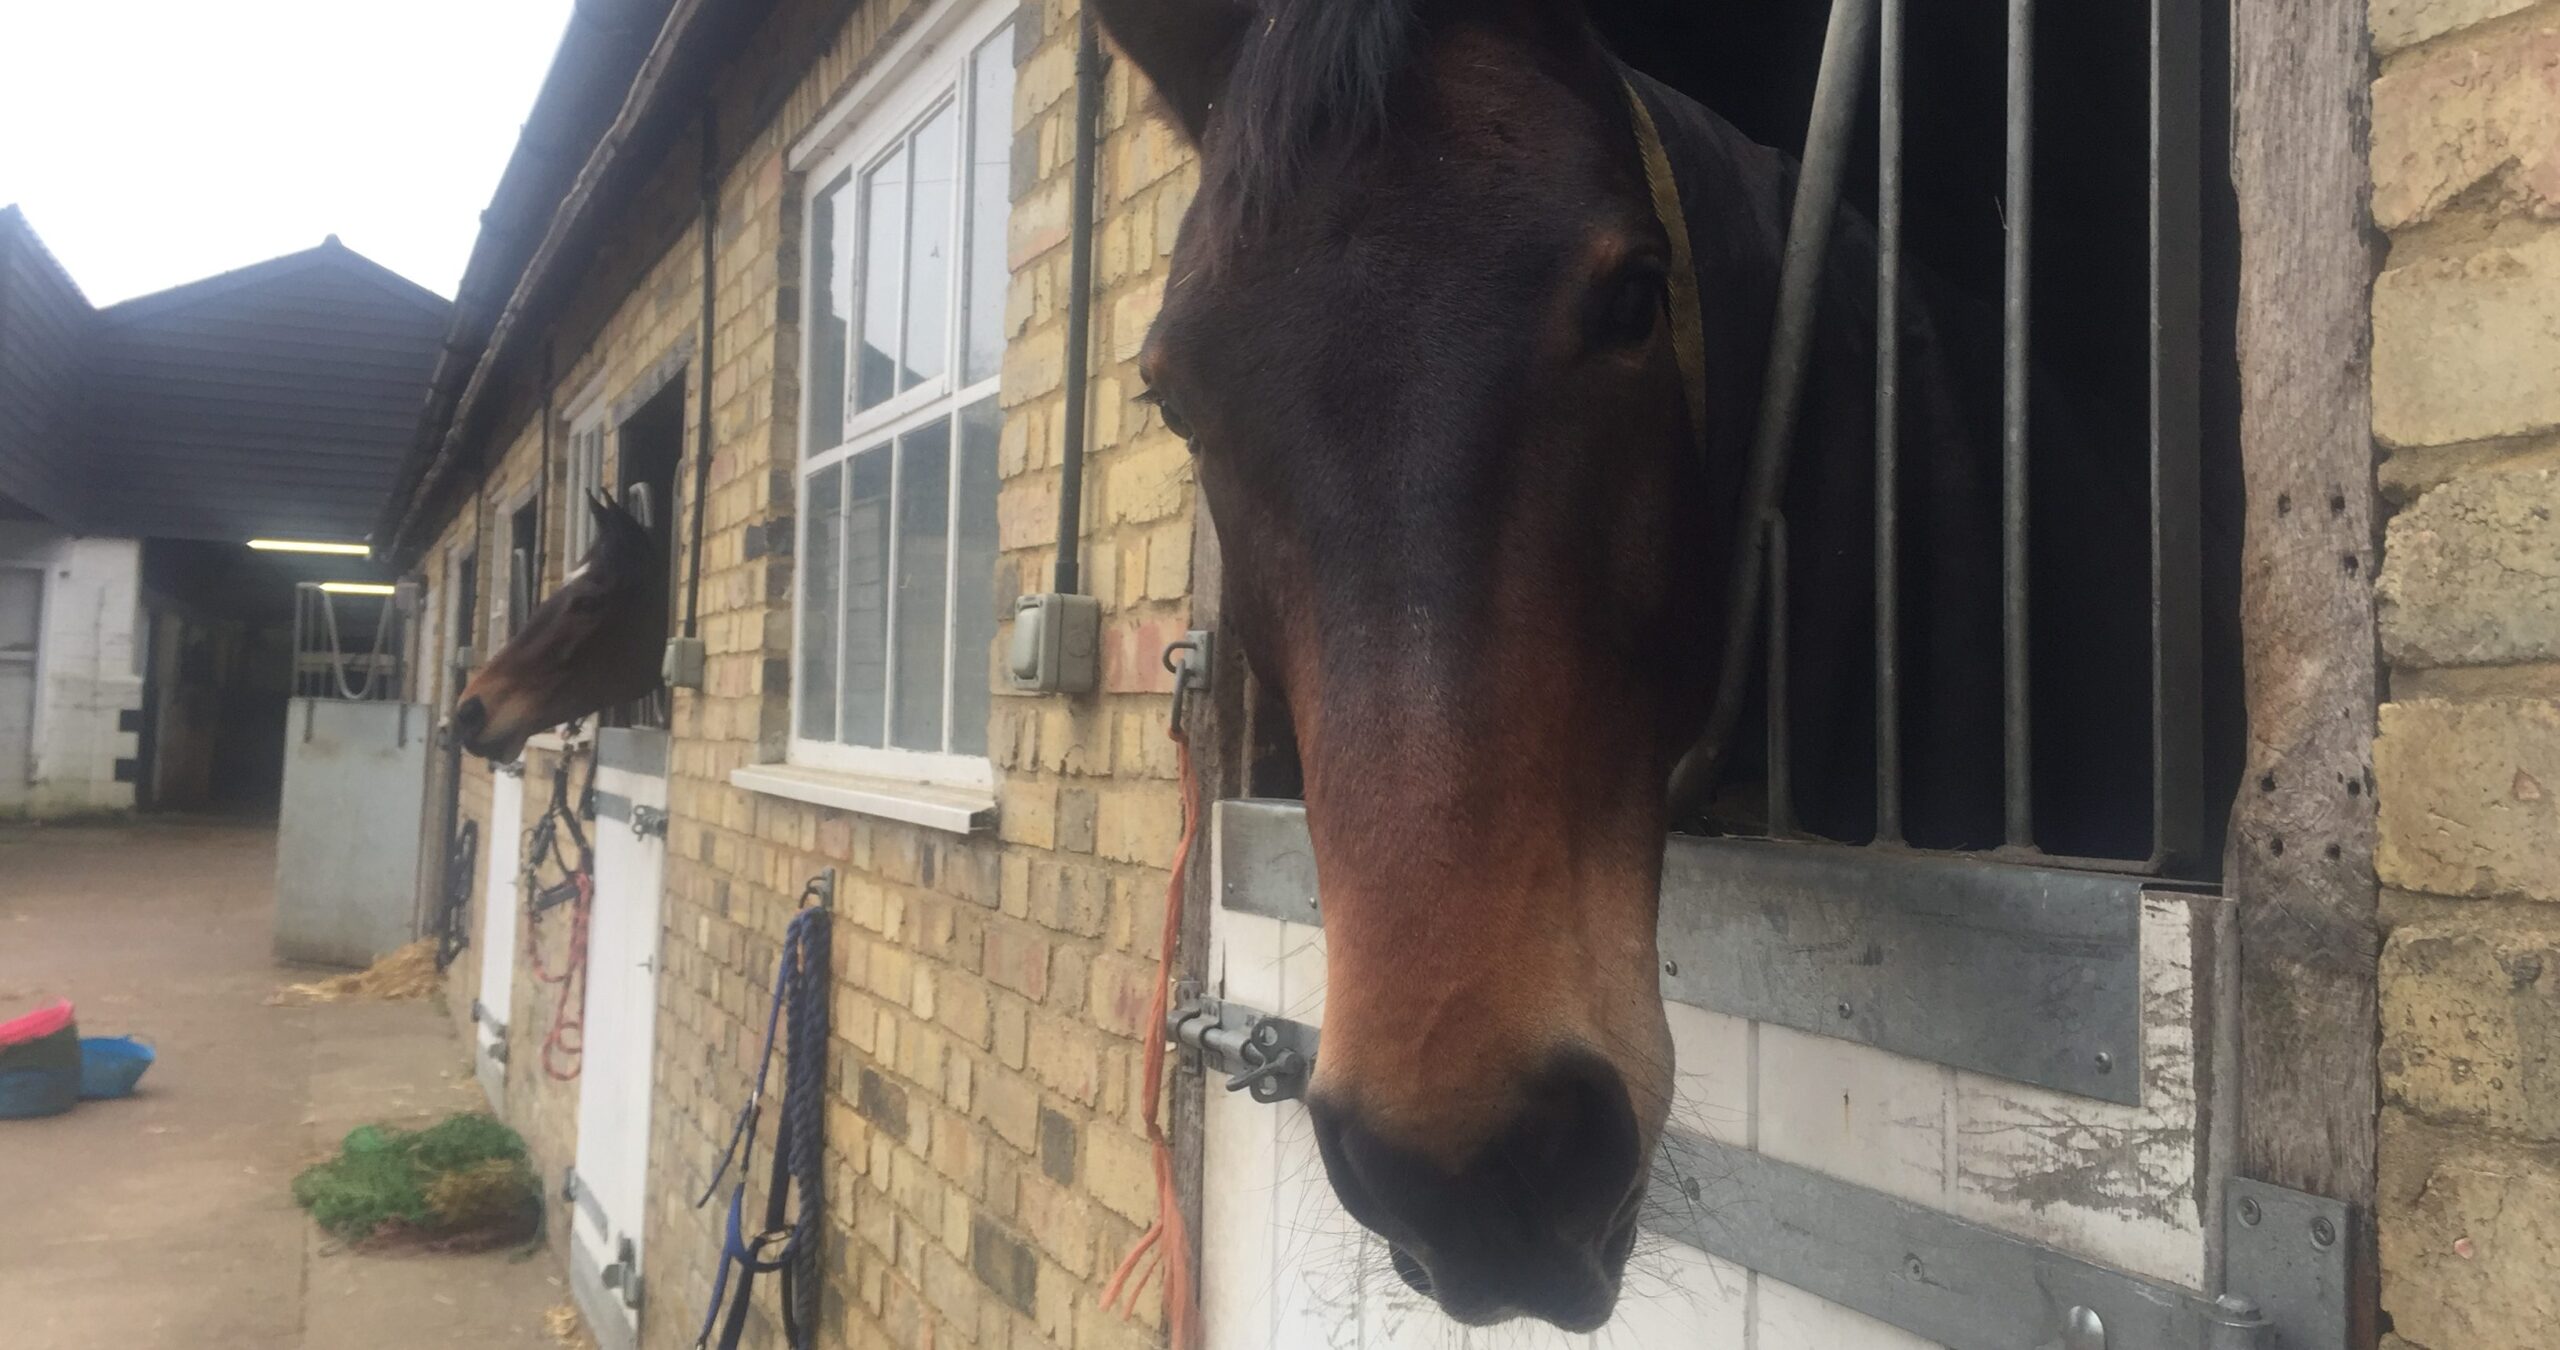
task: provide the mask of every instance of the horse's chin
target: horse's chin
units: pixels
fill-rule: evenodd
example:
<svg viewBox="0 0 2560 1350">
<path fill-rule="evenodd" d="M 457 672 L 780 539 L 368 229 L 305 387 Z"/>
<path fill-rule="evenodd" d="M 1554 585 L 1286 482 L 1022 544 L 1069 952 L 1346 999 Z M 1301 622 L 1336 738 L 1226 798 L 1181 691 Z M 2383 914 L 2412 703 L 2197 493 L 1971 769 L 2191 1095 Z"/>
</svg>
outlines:
<svg viewBox="0 0 2560 1350">
<path fill-rule="evenodd" d="M 484 737 L 478 740 L 465 740 L 462 749 L 495 765 L 514 763 L 521 755 L 529 736 L 523 733 L 516 733 L 502 738 Z"/>
</svg>

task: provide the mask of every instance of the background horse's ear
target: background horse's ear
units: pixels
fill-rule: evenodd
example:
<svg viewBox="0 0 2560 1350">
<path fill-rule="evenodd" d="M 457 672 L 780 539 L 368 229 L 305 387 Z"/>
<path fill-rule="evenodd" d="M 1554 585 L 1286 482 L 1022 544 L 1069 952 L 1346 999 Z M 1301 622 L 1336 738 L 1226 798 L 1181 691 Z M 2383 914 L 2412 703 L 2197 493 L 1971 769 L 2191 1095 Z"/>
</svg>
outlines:
<svg viewBox="0 0 2560 1350">
<path fill-rule="evenodd" d="M 1148 79 L 1195 145 L 1202 139 L 1211 106 L 1224 89 L 1254 10 L 1240 0 L 1091 0 L 1103 29 Z"/>
</svg>

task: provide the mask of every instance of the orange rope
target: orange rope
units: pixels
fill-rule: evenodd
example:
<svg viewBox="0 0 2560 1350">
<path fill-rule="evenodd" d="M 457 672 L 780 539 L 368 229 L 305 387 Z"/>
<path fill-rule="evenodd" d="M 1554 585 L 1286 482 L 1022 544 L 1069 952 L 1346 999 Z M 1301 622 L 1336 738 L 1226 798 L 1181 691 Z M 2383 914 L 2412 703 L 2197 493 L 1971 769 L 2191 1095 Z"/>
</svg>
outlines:
<svg viewBox="0 0 2560 1350">
<path fill-rule="evenodd" d="M 1163 1271 L 1165 1314 L 1170 1350 L 1193 1350 L 1199 1343 L 1199 1314 L 1189 1238 L 1178 1195 L 1171 1145 L 1159 1121 L 1167 1050 L 1165 1028 L 1183 905 L 1183 884 L 1199 827 L 1190 747 L 1177 725 L 1168 730 L 1178 747 L 1184 828 L 1170 868 L 1160 949 L 1158 974 L 1146 1026 L 1143 1117 L 1152 1147 L 1159 1206 L 1157 1221 L 1142 1234 L 1110 1279 L 1102 1295 L 1102 1305 L 1110 1310 L 1127 1296 L 1123 1317 L 1134 1314 L 1138 1292 L 1153 1272 Z"/>
</svg>

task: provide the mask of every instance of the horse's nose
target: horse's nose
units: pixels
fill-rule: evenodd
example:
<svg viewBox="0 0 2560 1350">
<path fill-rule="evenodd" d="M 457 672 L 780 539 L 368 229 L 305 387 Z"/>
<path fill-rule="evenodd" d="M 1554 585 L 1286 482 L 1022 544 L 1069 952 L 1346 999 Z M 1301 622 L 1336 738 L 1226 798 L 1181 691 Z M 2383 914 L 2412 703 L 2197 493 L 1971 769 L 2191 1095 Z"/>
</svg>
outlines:
<svg viewBox="0 0 2560 1350">
<path fill-rule="evenodd" d="M 489 715 L 487 707 L 479 697 L 464 698 L 453 711 L 452 726 L 461 743 L 466 747 L 473 745 L 487 725 Z"/>
<path fill-rule="evenodd" d="M 1354 1104 L 1311 1102 L 1319 1147 L 1337 1192 L 1355 1219 L 1387 1239 L 1396 1269 L 1414 1288 L 1433 1297 L 1456 1320 L 1477 1326 L 1527 1314 L 1572 1331 L 1589 1331 L 1607 1322 L 1634 1235 L 1644 1150 L 1628 1090 L 1619 1072 L 1593 1054 L 1577 1051 L 1560 1056 L 1532 1080 L 1492 1140 L 1454 1170 L 1377 1133 Z"/>
</svg>

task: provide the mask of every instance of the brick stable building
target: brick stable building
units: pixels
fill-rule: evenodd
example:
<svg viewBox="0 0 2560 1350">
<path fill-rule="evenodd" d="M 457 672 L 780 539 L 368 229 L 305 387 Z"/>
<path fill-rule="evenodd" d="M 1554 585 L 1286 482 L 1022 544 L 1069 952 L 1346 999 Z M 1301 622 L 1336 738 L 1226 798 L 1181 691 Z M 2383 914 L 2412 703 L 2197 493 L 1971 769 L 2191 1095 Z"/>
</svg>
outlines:
<svg viewBox="0 0 2560 1350">
<path fill-rule="evenodd" d="M 1142 1345 L 1161 1337 L 1152 1297 L 1134 1324 L 1100 1308 L 1098 1289 L 1156 1207 L 1137 1094 L 1154 936 L 1180 817 L 1162 647 L 1216 609 L 1185 449 L 1142 401 L 1133 366 L 1196 175 L 1187 149 L 1116 61 L 1100 84 L 1077 560 L 1104 617 L 1102 688 L 1078 697 L 1015 695 L 993 671 L 1015 595 L 1049 589 L 1067 461 L 1078 17 L 1066 4 L 990 0 L 633 0 L 581 9 L 486 223 L 417 445 L 375 542 L 424 587 L 419 700 L 448 707 L 459 680 L 577 560 L 584 489 L 639 490 L 673 555 L 680 620 L 696 576 L 705 680 L 624 721 L 663 721 L 664 880 L 644 897 L 647 981 L 588 999 L 588 1049 L 577 1079 L 545 1071 L 556 972 L 572 959 L 564 913 L 525 919 L 514 838 L 549 796 L 565 747 L 538 739 L 517 777 L 454 759 L 447 820 L 479 829 L 453 1008 L 475 1026 L 483 1077 L 548 1174 L 585 1173 L 558 1238 L 598 1331 L 652 1347 L 688 1344 L 720 1247 L 717 1210 L 693 1208 L 745 1093 L 780 934 L 807 878 L 838 872 L 827 1345 Z M 2537 1344 L 2560 1251 L 2560 994 L 2554 649 L 2560 280 L 2549 145 L 2560 3 L 2376 3 L 2230 20 L 2236 238 L 2273 230 L 2282 247 L 2236 248 L 2238 450 L 2252 542 L 2229 561 L 2243 614 L 2320 616 L 2248 645 L 2252 725 L 2221 885 L 2238 909 L 2236 1069 L 2250 1123 L 2219 1119 L 2238 1171 L 2348 1200 L 2378 1238 L 2359 1332 L 2422 1350 Z M 2303 958 L 2285 926 L 2317 908 L 2330 944 Z M 630 820 L 645 752 L 606 785 Z M 587 1096 L 603 1077 L 649 1105 L 622 1112 Z M 2312 29 L 2314 58 L 2275 60 Z M 609 764 L 641 739 L 609 729 Z"/>
<path fill-rule="evenodd" d="M 1076 39 L 1073 10 L 999 0 L 723 4 L 581 6 L 535 118 L 497 200 L 458 305 L 457 344 L 378 544 L 423 581 L 421 701 L 450 706 L 457 654 L 486 653 L 577 558 L 584 488 L 653 483 L 658 524 L 691 523 L 697 427 L 712 437 L 698 559 L 675 529 L 677 593 L 698 569 L 706 681 L 672 696 L 663 922 L 657 964 L 645 1217 L 611 1216 L 646 1251 L 642 1343 L 688 1344 L 720 1249 L 717 1209 L 693 1209 L 746 1092 L 783 923 L 811 874 L 840 869 L 831 1151 L 830 1344 L 1145 1344 L 1153 1333 L 1100 1310 L 1095 1293 L 1156 1206 L 1134 1092 L 1165 874 L 1179 824 L 1161 647 L 1183 627 L 1193 541 L 1188 457 L 1134 393 L 1132 334 L 1102 340 L 1085 461 L 1083 575 L 1104 608 L 1107 655 L 1100 693 L 1073 699 L 1011 696 L 991 677 L 995 626 L 1015 591 L 1044 589 L 1054 560 L 1060 473 Z M 970 585 L 952 588 L 950 643 L 901 629 L 901 657 L 928 642 L 952 682 L 955 726 L 828 735 L 791 701 L 803 444 L 803 323 L 828 286 L 807 269 L 810 195 L 856 169 L 948 162 L 955 125 L 968 136 L 966 225 L 950 235 L 905 227 L 920 256 L 949 241 L 970 263 L 939 352 L 901 351 L 882 424 L 876 392 L 834 374 L 836 407 L 904 439 L 900 473 L 953 463 Z M 1100 151 L 1096 328 L 1151 302 L 1192 179 L 1171 132 L 1138 109 L 1125 69 L 1112 75 Z M 590 996 L 586 1069 L 565 1083 L 542 1067 L 553 991 L 518 960 L 501 1049 L 481 1066 L 551 1177 L 581 1158 L 580 1098 L 606 1033 Z M 461 760 L 452 791 L 459 817 L 489 828 L 492 792 L 519 790 L 478 760 Z M 474 919 L 474 951 L 456 966 L 456 1016 L 490 1005 L 477 975 L 511 925 L 484 939 Z M 562 754 L 556 740 L 537 740 L 521 770 L 524 819 L 541 810 Z M 567 960 L 565 924 L 552 914 L 535 925 L 553 970 Z M 875 760 L 931 740 L 888 773 L 861 772 L 865 740 Z M 841 461 L 866 479 L 887 453 L 859 445 Z M 592 1284 L 580 1289 L 599 1331 L 617 1333 Z M 848 687 L 844 703 L 880 707 L 880 689 Z M 491 870 L 473 869 L 475 917 Z M 864 178 L 867 211 L 890 193 Z"/>
</svg>

